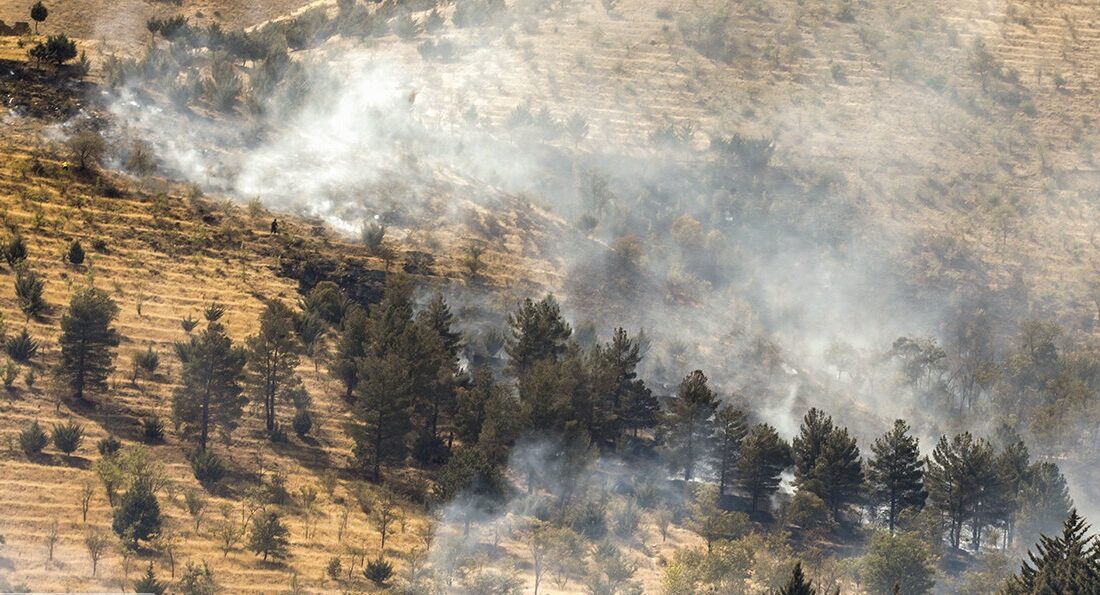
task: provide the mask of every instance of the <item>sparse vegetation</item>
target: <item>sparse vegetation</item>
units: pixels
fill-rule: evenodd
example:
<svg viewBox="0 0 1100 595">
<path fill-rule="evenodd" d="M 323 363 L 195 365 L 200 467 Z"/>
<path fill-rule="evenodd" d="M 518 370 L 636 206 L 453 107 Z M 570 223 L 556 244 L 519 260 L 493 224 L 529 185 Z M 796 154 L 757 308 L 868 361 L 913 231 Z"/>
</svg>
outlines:
<svg viewBox="0 0 1100 595">
<path fill-rule="evenodd" d="M 66 455 L 70 455 L 78 449 L 82 443 L 84 436 L 84 427 L 72 421 L 63 424 L 55 425 L 52 431 L 52 442 L 57 449 Z"/>
<path fill-rule="evenodd" d="M 19 444 L 24 453 L 30 456 L 40 454 L 48 442 L 48 437 L 39 424 L 36 420 L 19 433 Z"/>
</svg>

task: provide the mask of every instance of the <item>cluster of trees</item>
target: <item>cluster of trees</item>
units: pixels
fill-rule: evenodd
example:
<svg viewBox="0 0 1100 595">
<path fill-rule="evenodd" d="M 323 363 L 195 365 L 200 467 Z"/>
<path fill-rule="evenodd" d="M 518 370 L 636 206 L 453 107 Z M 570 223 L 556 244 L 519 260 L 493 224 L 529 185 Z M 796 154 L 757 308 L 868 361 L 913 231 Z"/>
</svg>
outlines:
<svg viewBox="0 0 1100 595">
<path fill-rule="evenodd" d="M 987 527 L 999 528 L 1007 547 L 1022 522 L 1028 539 L 1057 525 L 1071 507 L 1064 478 L 1052 462 L 1031 462 L 1025 443 L 1008 430 L 1001 433 L 1000 447 L 966 433 L 941 439 L 929 457 L 924 458 L 907 424 L 900 420 L 871 446 L 872 456 L 864 460 L 856 438 L 817 408 L 807 412 L 798 434 L 789 445 L 768 424 L 750 422 L 751 414 L 723 403 L 700 370 L 690 373 L 663 406 L 637 374 L 645 343 L 618 328 L 608 343 L 581 348 L 551 295 L 540 301 L 526 300 L 508 318 L 509 329 L 504 347 L 508 359 L 499 381 L 487 367 L 467 374 L 456 366 L 461 344 L 447 304 L 438 296 L 417 313 L 405 289 L 390 290 L 369 315 L 352 305 L 345 310 L 334 373 L 340 378 L 355 409 L 357 424 L 349 430 L 356 442 L 356 457 L 366 474 L 378 481 L 383 463 L 403 463 L 412 452 L 423 465 L 447 462 L 456 438 L 467 452 L 456 458 L 442 477 L 462 487 L 506 460 L 507 449 L 520 437 L 540 437 L 555 445 L 558 460 L 583 459 L 590 450 L 635 452 L 643 448 L 661 453 L 670 470 L 685 481 L 711 477 L 718 483 L 717 499 L 739 494 L 746 498 L 752 514 L 779 488 L 782 472 L 793 466 L 794 481 L 805 507 L 811 494 L 838 523 L 867 506 L 893 532 L 903 520 L 909 522 L 927 506 L 942 521 L 948 544 L 961 547 L 964 526 L 970 528 L 970 546 L 979 551 Z M 528 473 L 534 484 L 538 469 Z M 462 491 L 443 486 L 445 493 Z"/>
<path fill-rule="evenodd" d="M 291 426 L 302 437 L 313 427 L 309 408 L 311 400 L 296 372 L 302 353 L 321 339 L 308 313 L 300 317 L 283 303 L 273 300 L 264 308 L 259 321 L 259 332 L 247 338 L 244 345 L 236 345 L 221 322 L 226 309 L 215 302 L 205 309 L 206 328 L 196 332 L 195 321 L 188 319 L 182 323 L 188 334 L 187 339 L 176 343 L 176 354 L 182 365 L 180 382 L 172 397 L 173 417 L 183 434 L 197 439 L 197 449 L 191 461 L 197 473 L 215 481 L 221 476 L 220 467 L 207 449 L 213 432 L 228 436 L 236 429 L 250 397 L 261 405 L 266 430 L 273 441 L 286 441 L 286 424 L 280 421 L 279 409 L 288 402 L 296 409 Z"/>
<path fill-rule="evenodd" d="M 1100 366 L 1092 346 L 1079 346 L 1069 341 L 1063 328 L 1053 321 L 1023 320 L 1007 342 L 1000 340 L 990 316 L 984 312 L 970 313 L 964 311 L 957 313 L 944 344 L 933 338 L 902 337 L 894 342 L 888 355 L 900 366 L 903 388 L 912 391 L 916 397 L 943 414 L 974 414 L 1015 419 L 1044 445 L 1054 449 L 1073 448 L 1081 433 L 1070 431 L 1080 422 L 1096 419 L 1100 390 Z M 856 358 L 847 358 L 848 362 L 838 366 L 856 379 L 865 377 L 867 368 Z"/>
</svg>

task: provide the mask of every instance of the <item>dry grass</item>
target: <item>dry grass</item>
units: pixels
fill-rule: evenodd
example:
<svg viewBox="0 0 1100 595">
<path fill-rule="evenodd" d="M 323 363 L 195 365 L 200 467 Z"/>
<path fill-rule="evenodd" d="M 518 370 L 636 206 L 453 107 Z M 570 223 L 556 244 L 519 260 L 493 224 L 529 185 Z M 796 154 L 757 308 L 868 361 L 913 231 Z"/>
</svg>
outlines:
<svg viewBox="0 0 1100 595">
<path fill-rule="evenodd" d="M 226 324 L 237 341 L 253 332 L 265 298 L 296 302 L 296 282 L 276 275 L 281 244 L 267 233 L 268 217 L 252 218 L 236 207 L 215 204 L 211 210 L 216 220 L 230 220 L 240 240 L 184 254 L 176 249 L 187 239 L 217 234 L 221 224 L 206 224 L 194 213 L 180 186 L 169 186 L 166 200 L 158 204 L 146 194 L 128 194 L 122 198 L 106 198 L 77 176 L 68 173 L 47 177 L 25 174 L 38 131 L 32 126 L 4 135 L 4 183 L 0 191 L 0 208 L 5 226 L 23 231 L 29 245 L 31 266 L 46 277 L 46 298 L 53 310 L 43 318 L 26 324 L 44 348 L 33 366 L 41 380 L 30 390 L 24 384 L 22 372 L 14 390 L 0 394 L 5 448 L 0 460 L 0 507 L 8 511 L 0 527 L 7 543 L 0 552 L 5 575 L 40 589 L 108 590 L 118 588 L 121 558 L 113 552 L 106 557 L 95 580 L 82 541 L 87 526 L 80 522 L 79 501 L 83 481 L 97 486 L 87 525 L 108 528 L 111 514 L 90 463 L 97 458 L 94 444 L 111 430 L 130 444 L 137 439 L 137 417 L 153 412 L 167 420 L 170 394 L 179 371 L 170 344 L 184 336 L 179 320 L 189 314 L 200 319 L 203 306 L 215 300 L 227 306 Z M 110 394 L 95 409 L 58 401 L 48 386 L 46 365 L 55 356 L 59 316 L 74 286 L 90 282 L 111 294 L 121 307 L 117 327 L 123 337 Z M 303 540 L 301 516 L 289 515 L 294 555 L 286 567 L 262 564 L 254 555 L 238 551 L 223 559 L 207 529 L 194 533 L 183 508 L 162 501 L 171 528 L 181 537 L 177 560 L 208 559 L 227 592 L 265 592 L 286 585 L 292 568 L 305 584 L 317 587 L 324 563 L 342 550 L 335 538 L 340 506 L 321 492 L 321 517 L 315 539 Z M 231 445 L 216 446 L 234 468 L 285 472 L 292 494 L 305 484 L 317 484 L 320 471 L 343 468 L 350 446 L 341 428 L 348 411 L 325 376 L 318 377 L 307 360 L 300 371 L 314 397 L 315 438 L 275 448 L 265 440 L 258 417 L 250 411 Z M 46 427 L 71 418 L 87 427 L 85 442 L 74 457 L 49 456 L 31 462 L 12 445 L 18 430 L 35 419 Z M 198 489 L 183 454 L 188 448 L 170 431 L 166 444 L 149 447 L 165 465 L 178 499 L 184 489 Z M 155 379 L 130 383 L 131 355 L 149 346 L 162 355 L 162 368 Z M 24 318 L 15 305 L 11 270 L 0 272 L 0 306 L 10 330 L 22 327 Z M 423 515 L 410 510 L 411 523 L 392 540 L 391 556 L 410 551 L 419 541 Z M 376 545 L 376 535 L 361 513 L 353 512 L 346 543 Z M 88 250 L 88 260 L 79 268 L 63 263 L 61 256 L 70 240 L 79 239 Z M 61 539 L 53 564 L 46 564 L 43 537 L 55 518 L 61 525 Z M 283 219 L 284 235 L 311 238 L 304 223 Z M 222 504 L 237 505 L 237 501 L 221 496 L 212 499 L 207 526 L 212 527 Z M 46 168 L 59 172 L 63 162 L 45 153 L 35 153 Z M 329 245 L 334 253 L 355 248 L 324 237 L 306 240 Z M 91 248 L 97 238 L 107 242 L 102 254 Z M 346 497 L 341 486 L 336 497 Z"/>
</svg>

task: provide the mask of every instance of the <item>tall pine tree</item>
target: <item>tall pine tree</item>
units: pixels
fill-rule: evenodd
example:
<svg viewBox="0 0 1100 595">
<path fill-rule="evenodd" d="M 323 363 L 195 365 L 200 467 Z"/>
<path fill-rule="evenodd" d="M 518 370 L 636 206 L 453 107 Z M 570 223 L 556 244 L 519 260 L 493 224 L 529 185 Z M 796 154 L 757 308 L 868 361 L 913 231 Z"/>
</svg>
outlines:
<svg viewBox="0 0 1100 595">
<path fill-rule="evenodd" d="M 118 314 L 118 306 L 106 293 L 93 287 L 85 287 L 76 291 L 72 297 L 68 311 L 62 316 L 60 337 L 61 357 L 57 367 L 57 376 L 76 399 L 86 400 L 91 395 L 101 393 L 106 390 L 108 377 L 112 371 L 116 348 L 121 340 L 117 331 L 111 326 Z"/>
<path fill-rule="evenodd" d="M 1041 536 L 1034 550 L 1028 554 L 1028 559 L 1022 563 L 1020 572 L 1010 579 L 1001 595 L 1052 595 L 1057 594 L 1100 595 L 1100 553 L 1095 537 L 1088 536 L 1089 527 L 1076 511 L 1072 510 L 1063 525 L 1061 535 L 1054 537 Z"/>
<path fill-rule="evenodd" d="M 861 492 L 864 480 L 859 448 L 854 437 L 850 436 L 846 428 L 835 427 L 830 416 L 815 408 L 810 410 L 804 418 L 799 434 L 792 442 L 796 469 L 796 481 L 800 489 L 808 490 L 820 497 L 837 517 L 845 506 L 859 502 L 862 496 Z"/>
<path fill-rule="evenodd" d="M 740 457 L 738 463 L 737 482 L 739 486 L 750 498 L 752 514 L 757 511 L 761 500 L 770 496 L 777 490 L 781 480 L 781 473 L 793 463 L 791 448 L 778 434 L 774 428 L 766 424 L 757 424 L 751 428 L 742 443 Z"/>
<path fill-rule="evenodd" d="M 918 440 L 909 433 L 910 427 L 901 419 L 895 421 L 892 430 L 877 439 L 872 446 L 874 457 L 869 463 L 867 476 L 869 482 L 871 499 L 874 504 L 885 508 L 890 532 L 894 532 L 898 516 L 904 509 L 920 510 L 924 505 L 927 495 L 923 486 L 923 462 L 920 457 Z"/>
<path fill-rule="evenodd" d="M 684 481 L 690 481 L 694 476 L 698 463 L 712 451 L 716 430 L 714 416 L 719 404 L 716 395 L 709 387 L 707 378 L 701 370 L 696 370 L 685 377 L 681 383 L 676 397 L 670 400 L 663 424 L 662 438 L 668 452 L 668 459 L 672 471 L 682 471 Z"/>
<path fill-rule="evenodd" d="M 270 432 L 276 428 L 276 402 L 286 388 L 295 383 L 295 370 L 299 362 L 300 345 L 295 332 L 294 315 L 288 307 L 279 301 L 272 301 L 267 306 L 261 316 L 259 333 L 248 338 L 246 342 L 248 353 L 247 365 L 249 382 L 257 399 L 263 403 L 266 429 Z"/>
<path fill-rule="evenodd" d="M 719 498 L 725 495 L 728 487 L 732 485 L 736 476 L 742 443 L 748 433 L 747 416 L 743 411 L 727 405 L 721 408 L 717 415 L 717 438 L 714 456 L 719 481 L 718 490 Z"/>
<path fill-rule="evenodd" d="M 967 431 L 949 440 L 942 436 L 928 461 L 925 476 L 925 487 L 928 492 L 930 502 L 947 523 L 949 542 L 956 549 L 960 547 L 963 526 L 969 519 L 977 523 L 972 525 L 972 538 L 980 545 L 982 523 L 994 512 L 998 490 L 1003 494 L 997 479 L 992 447 L 984 440 L 975 438 Z M 991 490 L 982 482 L 994 482 Z"/>
<path fill-rule="evenodd" d="M 1057 465 L 1051 462 L 1038 462 L 1029 467 L 1021 487 L 1020 502 L 1017 519 L 1022 536 L 1029 541 L 1035 539 L 1041 534 L 1051 534 L 1058 530 L 1059 525 L 1069 514 L 1074 505 L 1069 493 L 1068 485 Z"/>
<path fill-rule="evenodd" d="M 461 334 L 452 328 L 454 324 L 454 318 L 443 296 L 438 293 L 416 317 L 417 323 L 425 334 L 424 339 L 434 360 L 430 363 L 434 371 L 434 378 L 429 379 L 420 400 L 420 416 L 422 420 L 423 432 L 428 436 L 434 438 L 439 433 L 439 426 L 444 417 L 452 415 L 455 409 L 456 389 L 469 380 L 460 371 L 458 358 L 462 343 Z"/>
<path fill-rule="evenodd" d="M 565 353 L 573 330 L 561 315 L 559 304 L 551 294 L 537 303 L 527 297 L 517 310 L 509 315 L 508 320 L 510 335 L 506 342 L 506 350 L 510 359 L 510 365 L 516 376 L 521 376 L 539 361 L 546 359 L 556 359 Z"/>
<path fill-rule="evenodd" d="M 814 470 L 826 440 L 834 429 L 832 418 L 817 408 L 811 408 L 804 417 L 800 429 L 799 435 L 794 438 L 791 445 L 795 464 L 795 476 L 796 482 L 801 483 L 812 479 Z"/>
<path fill-rule="evenodd" d="M 353 409 L 357 422 L 349 427 L 349 433 L 355 443 L 353 453 L 362 471 L 370 476 L 376 482 L 381 480 L 381 465 L 386 462 L 400 463 L 408 454 L 408 436 L 413 426 L 411 416 L 413 402 L 412 381 L 406 361 L 396 354 L 391 354 L 385 357 L 371 356 L 359 360 L 359 378 L 355 391 L 356 400 Z"/>
<path fill-rule="evenodd" d="M 211 322 L 202 333 L 190 337 L 188 341 L 176 343 L 176 350 L 182 365 L 180 385 L 173 394 L 173 416 L 182 425 L 185 434 L 191 435 L 198 434 L 200 450 L 206 450 L 211 429 L 220 429 L 227 434 L 236 428 L 247 400 L 242 395 L 241 376 L 247 357 L 244 349 L 233 345 L 232 339 L 227 335 L 223 326 L 217 322 Z"/>
<path fill-rule="evenodd" d="M 360 306 L 354 305 L 347 309 L 341 324 L 342 328 L 337 344 L 336 358 L 332 368 L 333 375 L 345 386 L 345 399 L 351 400 L 359 379 L 358 372 L 358 360 L 366 355 L 368 343 L 368 318 L 366 313 Z"/>
</svg>

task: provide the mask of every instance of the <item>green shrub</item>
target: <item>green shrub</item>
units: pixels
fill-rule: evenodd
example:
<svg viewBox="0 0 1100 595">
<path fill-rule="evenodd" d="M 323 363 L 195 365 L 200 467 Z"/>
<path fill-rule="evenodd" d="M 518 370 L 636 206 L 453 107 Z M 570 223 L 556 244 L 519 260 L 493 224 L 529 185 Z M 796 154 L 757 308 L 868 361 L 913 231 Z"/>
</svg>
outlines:
<svg viewBox="0 0 1100 595">
<path fill-rule="evenodd" d="M 277 513 L 268 511 L 252 522 L 252 529 L 249 542 L 249 549 L 262 556 L 265 561 L 269 559 L 280 560 L 287 556 L 289 543 L 289 532 Z"/>
<path fill-rule="evenodd" d="M 384 584 L 393 574 L 393 565 L 381 558 L 375 560 L 369 561 L 364 569 L 363 573 L 365 577 L 380 586 Z"/>
<path fill-rule="evenodd" d="M 217 322 L 223 317 L 226 311 L 224 306 L 215 301 L 205 308 L 204 313 L 205 319 L 209 322 Z"/>
<path fill-rule="evenodd" d="M 40 453 L 44 449 L 48 442 L 48 437 L 39 424 L 36 419 L 26 428 L 20 432 L 19 439 L 19 443 L 22 450 L 28 455 L 35 455 Z"/>
<path fill-rule="evenodd" d="M 283 473 L 275 473 L 271 476 L 267 488 L 269 503 L 276 505 L 285 505 L 290 501 L 291 497 L 287 485 L 287 476 Z"/>
<path fill-rule="evenodd" d="M 620 537 L 626 539 L 632 538 L 637 531 L 641 521 L 641 514 L 636 501 L 632 499 L 628 499 L 619 507 L 614 511 L 613 520 L 615 534 Z"/>
<path fill-rule="evenodd" d="M 14 390 L 14 383 L 17 377 L 18 369 L 15 365 L 9 362 L 3 368 L 0 377 L 3 381 L 4 385 L 7 390 Z"/>
<path fill-rule="evenodd" d="M 142 418 L 141 422 L 143 441 L 148 444 L 154 444 L 163 442 L 164 436 L 164 425 L 160 418 L 154 415 L 150 415 Z"/>
<path fill-rule="evenodd" d="M 293 419 L 292 425 L 295 432 L 300 438 L 304 438 L 311 430 L 313 424 L 311 416 L 308 410 L 302 409 L 297 412 Z"/>
<path fill-rule="evenodd" d="M 18 305 L 25 315 L 29 318 L 37 316 L 44 312 L 46 305 L 43 298 L 44 288 L 44 281 L 40 275 L 26 267 L 25 263 L 21 263 L 16 269 L 15 288 Z"/>
<path fill-rule="evenodd" d="M 340 580 L 342 577 L 342 563 L 339 557 L 331 557 L 326 566 L 326 575 L 333 580 Z"/>
<path fill-rule="evenodd" d="M 37 342 L 31 337 L 27 328 L 23 328 L 20 333 L 11 337 L 6 341 L 5 348 L 10 359 L 16 362 L 23 363 L 29 362 L 37 353 L 39 346 Z"/>
<path fill-rule="evenodd" d="M 134 365 L 140 370 L 146 374 L 151 375 L 155 373 L 159 366 L 160 359 L 158 353 L 150 347 L 145 351 L 134 354 Z"/>
<path fill-rule="evenodd" d="M 73 241 L 70 245 L 67 252 L 66 257 L 67 262 L 74 265 L 79 265 L 83 263 L 85 259 L 85 253 L 79 241 Z"/>
<path fill-rule="evenodd" d="M 187 317 L 181 320 L 181 326 L 184 331 L 189 334 L 197 327 L 198 321 L 189 314 Z"/>
<path fill-rule="evenodd" d="M 269 433 L 269 438 L 272 442 L 280 444 L 286 443 L 288 438 L 286 431 L 282 426 L 283 425 L 277 423 L 273 429 Z"/>
<path fill-rule="evenodd" d="M 128 541 L 133 542 L 147 540 L 159 532 L 161 525 L 161 515 L 159 505 L 149 481 L 145 478 L 139 477 L 130 488 L 123 495 L 119 505 L 115 512 L 112 524 L 112 528 L 119 536 Z"/>
<path fill-rule="evenodd" d="M 122 445 L 120 441 L 112 435 L 110 435 L 98 441 L 96 445 L 98 453 L 105 457 L 114 454 L 120 449 Z"/>
<path fill-rule="evenodd" d="M 52 64 L 56 66 L 60 66 L 78 56 L 75 41 L 71 40 L 64 34 L 48 37 L 47 41 L 38 43 L 28 52 L 30 57 L 35 59 L 38 63 L 45 62 Z"/>
<path fill-rule="evenodd" d="M 218 482 L 225 476 L 226 470 L 224 465 L 220 458 L 210 451 L 204 450 L 195 452 L 191 457 L 190 461 L 194 475 L 199 482 L 208 487 Z"/>
<path fill-rule="evenodd" d="M 77 450 L 83 441 L 84 433 L 84 428 L 80 425 L 72 421 L 66 423 L 54 426 L 52 432 L 52 442 L 57 449 L 67 455 L 69 455 Z"/>
<path fill-rule="evenodd" d="M 10 266 L 14 267 L 27 259 L 27 250 L 25 241 L 20 234 L 16 234 L 11 237 L 3 248 L 3 256 Z"/>
<path fill-rule="evenodd" d="M 385 225 L 375 222 L 371 222 L 363 226 L 362 233 L 362 242 L 372 254 L 377 254 L 383 243 L 386 231 Z"/>
<path fill-rule="evenodd" d="M 166 585 L 157 579 L 154 571 L 152 561 L 148 566 L 147 571 L 140 580 L 134 582 L 134 592 L 155 595 L 163 595 L 167 589 Z"/>
<path fill-rule="evenodd" d="M 607 532 L 607 524 L 606 511 L 598 502 L 591 500 L 583 502 L 567 512 L 568 523 L 573 530 L 593 540 L 603 539 Z"/>
</svg>

